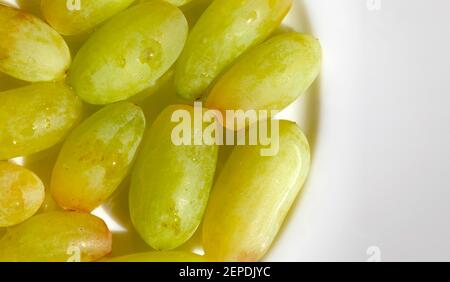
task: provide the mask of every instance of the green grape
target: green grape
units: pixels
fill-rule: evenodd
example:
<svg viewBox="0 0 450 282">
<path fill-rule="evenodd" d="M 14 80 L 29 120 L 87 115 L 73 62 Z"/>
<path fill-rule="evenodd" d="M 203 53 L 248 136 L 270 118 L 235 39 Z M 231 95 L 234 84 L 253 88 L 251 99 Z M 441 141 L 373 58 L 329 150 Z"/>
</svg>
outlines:
<svg viewBox="0 0 450 282">
<path fill-rule="evenodd" d="M 127 102 L 122 102 L 107 106 L 96 113 L 85 121 L 71 133 L 65 142 L 56 162 L 51 181 L 51 193 L 56 202 L 63 208 L 72 210 L 89 212 L 98 206 L 112 194 L 127 175 L 142 138 L 145 127 L 145 116 L 139 107 Z"/>
<path fill-rule="evenodd" d="M 20 80 L 19 80 L 8 75 L 0 71 L 0 92 L 5 91 L 10 89 L 22 87 L 27 85 L 30 84 L 24 81 Z"/>
<path fill-rule="evenodd" d="M 45 195 L 45 190 L 42 181 L 32 172 L 24 168 L 4 161 L 0 161 L 0 227 L 6 227 L 18 224 L 29 218 L 37 212 L 43 202 Z"/>
<path fill-rule="evenodd" d="M 188 22 L 190 27 L 192 28 L 206 9 L 211 4 L 213 0 L 196 0 L 188 3 L 180 8 L 184 14 Z"/>
<path fill-rule="evenodd" d="M 201 221 L 208 198 L 215 171 L 218 153 L 218 147 L 214 145 L 177 145 L 171 136 L 179 125 L 170 121 L 173 114 L 183 112 L 192 117 L 194 112 L 194 107 L 177 105 L 166 108 L 155 121 L 143 143 L 143 147 L 132 174 L 129 198 L 130 213 L 133 225 L 142 238 L 152 247 L 157 250 L 168 250 L 176 248 L 186 242 L 194 233 Z M 188 137 L 194 140 L 202 134 L 201 129 L 196 126 L 194 132 Z"/>
<path fill-rule="evenodd" d="M 61 83 L 42 82 L 4 92 L 0 92 L 1 101 L 0 106 L 0 160 L 29 155 L 47 149 L 61 141 L 79 120 L 82 113 L 82 102 L 73 92 L 69 87 Z"/>
<path fill-rule="evenodd" d="M 182 6 L 189 3 L 190 2 L 194 0 L 161 0 L 163 1 L 171 4 L 175 6 Z M 151 1 L 153 0 L 141 0 L 139 2 L 141 3 Z M 203 1 L 201 0 L 196 0 L 193 2 L 199 1 Z"/>
<path fill-rule="evenodd" d="M 19 8 L 19 9 L 27 12 L 37 16 L 37 17 L 42 18 L 42 12 L 41 14 L 40 4 L 41 0 L 0 0 L 0 2 L 7 2 L 11 3 L 15 2 Z"/>
<path fill-rule="evenodd" d="M 47 21 L 55 30 L 64 35 L 76 35 L 88 31 L 129 6 L 135 1 L 133 0 L 42 0 L 41 7 L 43 14 Z"/>
<path fill-rule="evenodd" d="M 71 61 L 70 51 L 63 38 L 49 26 L 38 18 L 17 9 L 5 6 L 0 4 L 0 71 L 19 79 L 32 82 L 43 81 L 51 81 L 63 79 Z"/>
<path fill-rule="evenodd" d="M 164 0 L 164 1 L 176 6 L 182 6 L 192 1 L 193 0 Z"/>
<path fill-rule="evenodd" d="M 220 73 L 225 69 L 238 57 L 251 47 L 261 42 L 271 34 L 278 26 L 291 7 L 292 0 L 215 0 L 206 10 L 197 22 L 189 35 L 185 48 L 177 64 L 175 81 L 178 94 L 185 99 L 193 100 L 199 98 Z"/>
<path fill-rule="evenodd" d="M 0 241 L 0 261 L 17 262 L 55 262 L 78 261 L 95 261 L 105 256 L 111 252 L 112 236 L 104 222 L 100 219 L 90 214 L 86 214 L 71 212 L 50 212 L 37 215 L 17 226 L 9 229 Z"/>
<path fill-rule="evenodd" d="M 217 82 L 206 99 L 206 107 L 220 110 L 224 112 L 228 110 L 281 110 L 297 99 L 300 95 L 308 89 L 318 75 L 321 63 L 321 49 L 318 41 L 311 36 L 297 33 L 288 33 L 277 36 L 254 48 L 240 58 Z M 226 128 L 233 128 L 232 124 L 226 124 Z"/>
<path fill-rule="evenodd" d="M 192 253 L 177 251 L 167 251 L 165 252 L 152 252 L 140 253 L 118 257 L 108 258 L 103 261 L 107 262 L 208 262 L 204 257 Z"/>
<path fill-rule="evenodd" d="M 172 5 L 158 1 L 150 1 L 133 7 L 114 17 L 96 31 L 82 47 L 73 62 L 68 78 L 69 84 L 73 86 L 79 96 L 87 102 L 93 104 L 106 104 L 126 99 L 153 85 L 168 70 L 178 57 L 181 52 L 185 42 L 188 30 L 186 19 L 180 10 Z"/>
<path fill-rule="evenodd" d="M 233 151 L 214 186 L 206 213 L 203 228 L 203 241 L 206 254 L 212 261 L 256 261 L 262 258 L 272 243 L 280 228 L 290 208 L 302 187 L 309 171 L 310 163 L 310 149 L 306 138 L 297 126 L 293 123 L 285 121 L 280 121 L 279 128 L 279 153 L 273 156 L 261 156 L 261 146 L 237 146 Z"/>
<path fill-rule="evenodd" d="M 56 202 L 53 198 L 49 189 L 45 191 L 45 195 L 44 200 L 39 210 L 38 209 L 38 213 L 45 213 L 50 212 L 63 210 L 61 208 Z"/>
</svg>

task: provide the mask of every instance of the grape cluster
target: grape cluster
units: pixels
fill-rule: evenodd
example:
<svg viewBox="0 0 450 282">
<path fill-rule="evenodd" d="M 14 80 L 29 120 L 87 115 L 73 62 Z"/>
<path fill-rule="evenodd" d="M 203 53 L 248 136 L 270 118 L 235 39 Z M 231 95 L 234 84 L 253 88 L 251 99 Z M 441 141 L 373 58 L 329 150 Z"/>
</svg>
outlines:
<svg viewBox="0 0 450 282">
<path fill-rule="evenodd" d="M 8 228 L 0 241 L 0 261 L 259 261 L 267 252 L 307 177 L 310 165 L 310 149 L 306 137 L 295 123 L 282 120 L 277 128 L 277 153 L 269 156 L 260 154 L 268 144 L 236 145 L 222 168 L 219 164 L 219 152 L 227 146 L 215 143 L 175 144 L 173 113 L 181 111 L 195 117 L 194 102 L 203 101 L 202 113 L 211 110 L 223 115 L 218 127 L 231 132 L 244 132 L 274 117 L 270 116 L 235 127 L 229 111 L 281 111 L 308 89 L 320 72 L 321 50 L 318 40 L 309 35 L 294 32 L 274 33 L 291 8 L 292 0 L 148 0 L 84 0 L 80 1 L 40 0 L 43 19 L 19 9 L 0 4 L 0 72 L 23 82 L 24 86 L 0 92 L 0 228 Z M 128 198 L 130 219 L 135 231 L 155 251 L 111 258 L 112 235 L 103 221 L 90 213 L 109 199 L 129 174 L 130 180 Z M 56 147 L 58 153 L 48 187 L 29 169 L 12 163 L 11 159 L 31 156 Z M 134 103 L 138 99 L 147 100 L 163 81 L 170 81 L 181 102 L 147 112 Z M 191 238 L 202 222 L 204 257 L 177 250 Z M 78 50 L 66 42 L 75 35 L 87 38 Z M 187 141 L 196 140 L 210 124 L 204 122 L 199 130 L 193 130 Z M 41 208 L 49 200 L 56 202 L 52 208 Z M 156 113 L 158 117 L 154 121 L 148 117 Z"/>
</svg>

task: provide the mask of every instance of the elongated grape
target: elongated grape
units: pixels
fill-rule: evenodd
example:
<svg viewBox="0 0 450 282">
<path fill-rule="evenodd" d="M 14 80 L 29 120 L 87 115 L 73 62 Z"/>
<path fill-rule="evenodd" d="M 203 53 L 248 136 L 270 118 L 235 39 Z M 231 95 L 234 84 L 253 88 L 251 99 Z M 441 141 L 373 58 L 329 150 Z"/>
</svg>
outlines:
<svg viewBox="0 0 450 282">
<path fill-rule="evenodd" d="M 9 7 L 0 4 L 0 71 L 19 79 L 32 82 L 43 81 L 51 81 L 63 79 L 70 64 L 71 58 L 69 49 L 62 37 L 48 25 L 36 17 L 19 10 Z"/>
<path fill-rule="evenodd" d="M 192 1 L 193 0 L 162 0 L 176 6 L 182 6 Z M 198 0 L 194 0 L 196 1 Z"/>
<path fill-rule="evenodd" d="M 68 133 L 79 120 L 82 113 L 82 105 L 81 101 L 73 92 L 70 88 L 62 83 L 41 82 L 28 86 L 3 92 L 0 93 L 1 100 L 0 107 L 0 160 L 21 156 L 26 156 L 47 149 L 63 140 Z"/>
<path fill-rule="evenodd" d="M 112 236 L 104 222 L 100 219 L 92 215 L 72 212 L 51 212 L 38 215 L 13 228 L 9 229 L 0 241 L 0 261 L 19 262 L 40 262 L 95 261 L 109 254 L 111 250 Z"/>
<path fill-rule="evenodd" d="M 224 112 L 228 110 L 282 110 L 295 100 L 309 88 L 318 75 L 321 61 L 321 49 L 317 40 L 310 36 L 297 33 L 287 33 L 273 38 L 250 51 L 246 54 L 220 78 L 211 91 L 206 100 L 206 107 L 220 110 Z M 233 125 L 227 124 L 228 129 Z"/>
<path fill-rule="evenodd" d="M 41 7 L 43 14 L 47 21 L 55 30 L 64 35 L 76 35 L 90 30 L 114 15 L 128 7 L 135 0 L 42 0 Z"/>
<path fill-rule="evenodd" d="M 196 0 L 188 3 L 180 8 L 184 14 L 188 22 L 190 27 L 192 28 L 206 9 L 211 4 L 213 0 Z"/>
<path fill-rule="evenodd" d="M 53 198 L 51 194 L 50 189 L 48 189 L 45 191 L 45 195 L 44 200 L 39 210 L 38 209 L 38 213 L 44 213 L 56 211 L 61 211 L 62 209 L 56 202 Z"/>
<path fill-rule="evenodd" d="M 133 254 L 119 257 L 108 258 L 103 261 L 107 262 L 208 262 L 204 257 L 191 253 L 178 251 L 167 251 L 165 252 L 150 252 Z"/>
<path fill-rule="evenodd" d="M 219 74 L 225 69 L 239 56 L 251 47 L 261 42 L 271 34 L 278 26 L 291 7 L 292 0 L 215 0 L 206 10 L 196 24 L 189 35 L 186 45 L 177 65 L 175 81 L 178 94 L 185 99 L 194 100 L 200 97 Z"/>
<path fill-rule="evenodd" d="M 32 172 L 24 168 L 4 161 L 0 161 L 0 227 L 6 227 L 18 224 L 24 221 L 36 213 L 42 204 L 45 196 L 45 190 L 42 181 Z"/>
<path fill-rule="evenodd" d="M 164 0 L 167 2 L 172 4 L 176 6 L 181 6 L 186 4 L 192 1 L 193 0 Z"/>
<path fill-rule="evenodd" d="M 62 207 L 66 209 L 81 211 L 91 211 L 99 205 L 111 195 L 126 176 L 128 172 L 142 138 L 145 127 L 145 118 L 141 109 L 131 103 L 121 102 L 104 108 L 89 118 L 73 131 L 67 139 L 59 155 L 53 172 L 51 184 L 51 192 L 56 202 Z"/>
<path fill-rule="evenodd" d="M 273 156 L 261 156 L 261 150 L 264 146 L 237 146 L 233 151 L 218 179 L 213 189 L 206 213 L 203 228 L 203 241 L 206 255 L 216 261 L 256 261 L 262 258 L 270 246 L 281 226 L 294 200 L 298 194 L 308 174 L 310 163 L 310 150 L 306 138 L 297 126 L 291 122 L 281 121 L 279 127 L 279 153 Z"/>
<path fill-rule="evenodd" d="M 84 44 L 75 58 L 68 77 L 69 84 L 73 86 L 79 96 L 87 102 L 93 104 L 106 104 L 126 99 L 153 85 L 171 66 L 178 57 L 182 50 L 186 39 L 188 29 L 186 19 L 179 9 L 167 3 L 158 1 L 150 1 L 133 7 L 114 17 L 93 34 L 88 41 Z"/>
<path fill-rule="evenodd" d="M 163 1 L 171 4 L 175 6 L 182 6 L 189 3 L 189 2 L 194 1 L 192 0 L 161 0 Z M 140 0 L 141 4 L 143 2 L 153 1 L 155 0 Z M 200 1 L 204 1 L 202 0 L 194 0 L 195 1 L 193 2 Z"/>
<path fill-rule="evenodd" d="M 177 131 L 178 127 L 184 123 L 190 131 L 193 127 L 194 107 L 177 105 L 170 106 L 163 111 L 151 127 L 148 136 L 143 143 L 143 147 L 132 174 L 131 185 L 129 197 L 130 213 L 133 224 L 140 236 L 152 247 L 157 250 L 168 250 L 173 249 L 181 245 L 191 237 L 200 223 L 207 203 L 215 171 L 218 153 L 218 148 L 214 145 L 184 145 L 173 139 L 171 134 Z M 202 137 L 201 129 L 196 125 L 194 132 L 188 138 L 190 142 L 198 137 Z M 170 120 L 180 113 L 184 116 L 183 123 L 177 124 Z"/>
</svg>

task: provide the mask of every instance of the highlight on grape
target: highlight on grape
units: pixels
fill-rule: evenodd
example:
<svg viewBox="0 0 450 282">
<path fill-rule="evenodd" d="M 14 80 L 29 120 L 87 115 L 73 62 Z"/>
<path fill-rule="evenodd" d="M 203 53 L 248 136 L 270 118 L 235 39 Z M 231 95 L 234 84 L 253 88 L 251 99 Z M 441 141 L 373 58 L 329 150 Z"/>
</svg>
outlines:
<svg viewBox="0 0 450 282">
<path fill-rule="evenodd" d="M 172 130 L 171 138 L 174 145 L 181 146 L 220 145 L 255 146 L 257 145 L 264 146 L 260 151 L 261 156 L 274 156 L 278 154 L 279 150 L 279 120 L 270 118 L 277 115 L 280 112 L 276 110 L 226 110 L 224 114 L 222 111 L 203 108 L 202 102 L 195 102 L 194 107 L 193 116 L 187 109 L 178 109 L 173 112 L 171 118 L 171 122 L 178 124 Z"/>
<path fill-rule="evenodd" d="M 81 0 L 67 0 L 66 2 L 66 6 L 69 11 L 80 11 L 81 9 Z"/>
</svg>

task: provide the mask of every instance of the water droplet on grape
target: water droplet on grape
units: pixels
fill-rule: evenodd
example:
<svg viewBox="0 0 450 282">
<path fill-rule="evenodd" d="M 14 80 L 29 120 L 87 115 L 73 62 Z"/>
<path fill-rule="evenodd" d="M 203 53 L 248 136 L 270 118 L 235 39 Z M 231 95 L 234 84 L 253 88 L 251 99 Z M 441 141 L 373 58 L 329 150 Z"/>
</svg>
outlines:
<svg viewBox="0 0 450 282">
<path fill-rule="evenodd" d="M 251 23 L 257 20 L 258 18 L 258 13 L 255 11 L 251 12 L 251 13 L 247 19 L 247 23 Z"/>
<path fill-rule="evenodd" d="M 118 64 L 120 68 L 124 68 L 126 65 L 126 59 L 122 57 L 120 57 L 117 62 L 118 62 Z"/>
<path fill-rule="evenodd" d="M 141 63 L 148 63 L 154 59 L 156 55 L 155 54 L 154 50 L 150 48 L 148 48 L 142 51 L 140 58 Z"/>
</svg>

